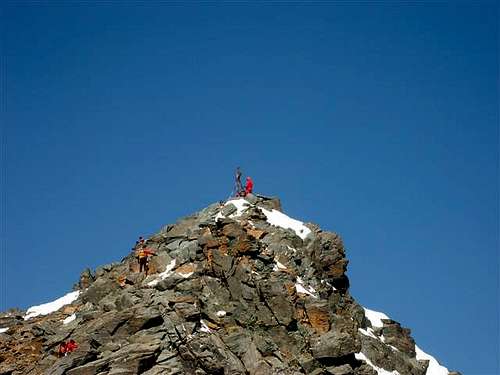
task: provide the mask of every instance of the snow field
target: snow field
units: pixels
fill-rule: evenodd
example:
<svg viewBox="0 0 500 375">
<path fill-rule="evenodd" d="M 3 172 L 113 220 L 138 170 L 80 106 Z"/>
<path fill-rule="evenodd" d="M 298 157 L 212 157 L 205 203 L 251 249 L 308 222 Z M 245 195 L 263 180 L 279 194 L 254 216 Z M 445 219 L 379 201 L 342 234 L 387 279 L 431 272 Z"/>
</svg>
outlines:
<svg viewBox="0 0 500 375">
<path fill-rule="evenodd" d="M 27 311 L 24 317 L 24 321 L 40 315 L 45 315 L 49 314 L 58 310 L 64 306 L 70 304 L 75 301 L 78 297 L 81 291 L 75 291 L 69 293 L 64 296 L 59 298 L 54 301 L 40 305 L 31 307 Z"/>
</svg>

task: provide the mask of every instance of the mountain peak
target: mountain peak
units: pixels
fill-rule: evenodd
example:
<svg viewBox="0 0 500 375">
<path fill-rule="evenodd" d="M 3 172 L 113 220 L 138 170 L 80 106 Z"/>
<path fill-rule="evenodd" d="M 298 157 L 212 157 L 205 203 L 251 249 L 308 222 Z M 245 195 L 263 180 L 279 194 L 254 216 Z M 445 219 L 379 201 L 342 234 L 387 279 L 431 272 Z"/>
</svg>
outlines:
<svg viewBox="0 0 500 375">
<path fill-rule="evenodd" d="M 348 262 L 340 235 L 322 230 L 317 225 L 296 220 L 283 213 L 279 198 L 251 195 L 213 204 L 164 228 L 136 247 L 150 252 L 147 273 L 140 269 L 137 250 L 119 262 L 83 272 L 73 292 L 51 303 L 33 307 L 24 312 L 5 313 L 0 316 L 0 374 L 148 374 L 297 374 L 372 375 L 376 374 L 449 375 L 448 370 L 416 346 L 410 331 L 383 314 L 362 308 L 349 293 L 349 280 L 346 274 Z M 79 348 L 64 356 L 58 356 L 59 344 L 74 339 Z"/>
</svg>

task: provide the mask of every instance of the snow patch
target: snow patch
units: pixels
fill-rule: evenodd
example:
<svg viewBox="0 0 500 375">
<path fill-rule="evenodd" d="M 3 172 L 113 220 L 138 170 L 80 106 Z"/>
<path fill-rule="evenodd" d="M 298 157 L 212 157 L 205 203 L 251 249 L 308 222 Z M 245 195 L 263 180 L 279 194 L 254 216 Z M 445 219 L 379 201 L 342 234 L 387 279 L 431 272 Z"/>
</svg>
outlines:
<svg viewBox="0 0 500 375">
<path fill-rule="evenodd" d="M 192 274 L 193 276 L 194 272 L 191 272 L 187 273 L 177 273 L 184 278 L 189 278 Z"/>
<path fill-rule="evenodd" d="M 70 304 L 75 301 L 78 297 L 81 291 L 75 291 L 69 293 L 64 296 L 59 298 L 54 301 L 40 305 L 31 307 L 27 311 L 24 317 L 24 321 L 40 315 L 45 315 L 49 314 L 58 310 L 64 306 Z"/>
<path fill-rule="evenodd" d="M 355 357 L 356 359 L 364 361 L 376 371 L 378 375 L 400 375 L 398 371 L 394 370 L 395 371 L 388 371 L 382 368 L 375 366 L 364 354 L 360 352 L 361 353 L 355 353 Z"/>
<path fill-rule="evenodd" d="M 366 308 L 364 308 L 366 318 L 370 321 L 373 327 L 383 328 L 383 324 L 382 319 L 390 319 L 388 316 L 383 313 L 374 311 Z"/>
<path fill-rule="evenodd" d="M 367 330 L 360 328 L 358 328 L 358 331 L 362 333 L 363 335 L 371 337 L 375 339 L 380 340 L 380 338 L 375 335 L 373 329 L 369 328 Z"/>
<path fill-rule="evenodd" d="M 227 201 L 224 205 L 225 206 L 231 204 L 233 204 L 237 209 L 237 211 L 226 217 L 232 218 L 235 218 L 241 216 L 245 210 L 249 208 L 250 207 L 250 203 L 244 199 L 242 198 L 235 198 L 237 199 L 232 199 Z M 215 221 L 217 221 L 224 218 L 225 216 L 221 213 L 223 212 L 219 212 L 215 217 Z"/>
<path fill-rule="evenodd" d="M 296 291 L 298 293 L 308 294 L 309 295 L 315 298 L 319 298 L 315 295 L 316 291 L 314 288 L 310 287 L 306 288 L 303 284 L 303 280 L 299 277 L 297 277 L 297 281 L 295 285 Z"/>
<path fill-rule="evenodd" d="M 69 316 L 63 320 L 62 321 L 64 325 L 65 325 L 75 320 L 76 318 L 76 314 L 73 314 Z"/>
<path fill-rule="evenodd" d="M 375 335 L 375 333 L 373 329 L 369 327 L 369 328 L 366 329 L 358 328 L 358 331 L 364 335 L 367 336 L 371 337 L 380 341 L 385 344 L 391 348 L 395 351 L 399 351 L 400 350 L 393 346 L 385 343 L 385 338 L 383 335 L 379 337 Z"/>
<path fill-rule="evenodd" d="M 303 239 L 312 231 L 304 225 L 303 222 L 293 219 L 279 211 L 274 209 L 269 210 L 259 206 L 259 207 L 265 215 L 269 224 L 286 229 L 292 229 L 297 235 Z M 224 205 L 233 204 L 238 210 L 227 217 L 231 218 L 235 218 L 240 216 L 251 206 L 249 202 L 242 198 L 235 198 L 227 201 Z M 215 221 L 225 218 L 220 211 L 215 217 Z M 293 249 L 294 253 L 297 250 Z"/>
<path fill-rule="evenodd" d="M 159 282 L 160 281 L 165 279 L 171 275 L 172 274 L 176 264 L 176 259 L 173 259 L 167 266 L 164 272 L 163 272 L 158 275 L 159 279 L 156 279 L 152 281 L 147 284 L 149 286 L 154 286 L 158 284 Z"/>
<path fill-rule="evenodd" d="M 423 351 L 417 346 L 415 344 L 416 355 L 416 359 L 419 360 L 429 360 L 429 365 L 426 372 L 426 375 L 448 375 L 449 372 L 447 368 L 439 364 L 439 362 L 432 356 L 428 354 Z"/>
<path fill-rule="evenodd" d="M 323 280 L 321 280 L 321 284 L 325 284 L 325 283 L 334 290 L 338 290 L 336 288 L 327 281 Z"/>
<path fill-rule="evenodd" d="M 201 326 L 200 331 L 210 333 L 213 331 L 209 328 L 204 320 L 200 320 L 200 322 Z"/>
<path fill-rule="evenodd" d="M 4 333 L 8 331 L 10 329 L 7 327 L 5 328 L 0 328 L 0 333 Z"/>
<path fill-rule="evenodd" d="M 224 317 L 226 315 L 226 311 L 221 310 L 219 311 L 215 314 L 219 317 Z"/>
<path fill-rule="evenodd" d="M 300 238 L 305 239 L 310 232 L 311 234 L 311 230 L 304 225 L 303 222 L 293 219 L 286 215 L 281 212 L 274 209 L 270 210 L 264 209 L 266 208 L 259 207 L 266 216 L 268 223 L 272 225 L 280 227 L 286 229 L 292 229 Z"/>
<path fill-rule="evenodd" d="M 273 268 L 273 271 L 285 270 L 287 269 L 286 266 L 285 266 L 277 260 L 274 261 L 276 262 Z"/>
</svg>

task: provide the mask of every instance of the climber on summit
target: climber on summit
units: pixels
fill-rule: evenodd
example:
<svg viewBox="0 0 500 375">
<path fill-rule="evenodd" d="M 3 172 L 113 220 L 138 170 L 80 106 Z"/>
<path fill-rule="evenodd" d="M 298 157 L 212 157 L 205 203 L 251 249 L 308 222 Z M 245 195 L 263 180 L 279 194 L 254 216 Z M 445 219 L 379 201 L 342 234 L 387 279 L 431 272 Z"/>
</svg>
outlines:
<svg viewBox="0 0 500 375">
<path fill-rule="evenodd" d="M 241 177 L 242 173 L 241 172 L 240 167 L 237 167 L 235 174 L 235 196 L 239 196 L 242 194 L 243 190 L 242 184 L 241 181 Z"/>
<path fill-rule="evenodd" d="M 252 177 L 247 177 L 246 180 L 245 192 L 244 194 L 245 196 L 251 193 L 252 193 L 253 189 L 253 182 L 251 178 Z"/>
</svg>

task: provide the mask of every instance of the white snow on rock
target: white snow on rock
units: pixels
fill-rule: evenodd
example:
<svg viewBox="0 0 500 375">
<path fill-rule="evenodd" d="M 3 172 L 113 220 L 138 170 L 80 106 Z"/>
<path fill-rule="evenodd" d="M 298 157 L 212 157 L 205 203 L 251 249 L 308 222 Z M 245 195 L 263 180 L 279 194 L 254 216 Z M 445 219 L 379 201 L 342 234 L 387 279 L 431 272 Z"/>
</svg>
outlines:
<svg viewBox="0 0 500 375">
<path fill-rule="evenodd" d="M 75 301 L 78 297 L 81 291 L 76 291 L 68 293 L 64 296 L 59 298 L 54 301 L 40 305 L 31 307 L 27 311 L 24 317 L 25 320 L 41 315 L 45 315 L 49 314 L 58 310 L 64 306 L 70 304 Z"/>
<path fill-rule="evenodd" d="M 448 375 L 449 372 L 447 368 L 439 364 L 437 360 L 435 358 L 428 354 L 422 351 L 419 347 L 415 345 L 416 355 L 416 359 L 419 360 L 429 360 L 429 365 L 426 372 L 426 375 Z"/>
<path fill-rule="evenodd" d="M 76 314 L 73 314 L 69 316 L 63 320 L 62 321 L 64 325 L 69 323 L 75 320 L 76 318 Z"/>
<path fill-rule="evenodd" d="M 264 209 L 266 208 L 259 207 L 266 216 L 268 223 L 272 225 L 280 227 L 286 229 L 292 229 L 300 238 L 305 239 L 310 232 L 311 234 L 311 230 L 304 225 L 303 222 L 293 219 L 279 211 L 274 209 L 270 210 Z"/>
<path fill-rule="evenodd" d="M 400 375 L 398 371 L 394 370 L 395 371 L 388 371 L 382 368 L 376 366 L 362 353 L 355 353 L 355 357 L 356 359 L 364 361 L 376 371 L 378 375 Z"/>
<path fill-rule="evenodd" d="M 286 266 L 285 266 L 277 260 L 274 261 L 276 262 L 273 268 L 273 271 L 285 270 L 287 269 Z"/>
<path fill-rule="evenodd" d="M 158 275 L 159 279 L 156 279 L 152 281 L 147 284 L 149 286 L 154 286 L 158 284 L 159 282 L 160 281 L 165 279 L 171 275 L 172 274 L 176 264 L 176 259 L 173 259 L 167 266 L 164 272 L 163 272 Z"/>
<path fill-rule="evenodd" d="M 439 362 L 432 356 L 422 351 L 419 347 L 415 345 L 416 355 L 416 360 L 429 360 L 429 365 L 425 375 L 448 375 L 449 372 L 447 368 L 439 364 Z M 382 319 L 391 319 L 383 313 L 364 308 L 365 312 L 365 316 L 369 319 L 373 327 L 383 327 Z M 366 358 L 363 353 L 359 353 L 355 355 L 357 359 L 363 359 L 375 369 L 377 369 L 369 361 L 362 358 L 358 358 L 358 354 Z M 380 369 L 385 372 L 378 372 L 379 375 L 396 374 L 398 372 L 389 372 L 383 369 Z M 359 329 L 362 333 L 371 336 L 372 332 L 369 327 L 368 330 Z M 382 336 L 382 342 L 385 342 L 385 340 Z M 391 346 L 395 350 L 399 350 L 392 346 Z"/>
<path fill-rule="evenodd" d="M 295 285 L 296 291 L 298 293 L 308 294 L 309 295 L 315 298 L 318 298 L 316 294 L 315 295 L 316 291 L 314 288 L 310 287 L 306 288 L 303 284 L 303 280 L 299 277 L 297 277 L 297 281 Z"/>
<path fill-rule="evenodd" d="M 388 316 L 383 313 L 364 308 L 366 318 L 370 321 L 373 327 L 383 328 L 383 324 L 382 319 L 390 319 Z"/>
<path fill-rule="evenodd" d="M 213 331 L 209 328 L 204 320 L 200 320 L 200 322 L 201 326 L 200 331 L 210 333 Z"/>
<path fill-rule="evenodd" d="M 327 281 L 323 280 L 319 281 L 322 283 L 320 284 L 325 284 L 325 283 L 334 290 L 338 290 L 336 288 Z"/>
<path fill-rule="evenodd" d="M 385 343 L 385 338 L 382 334 L 380 337 L 376 336 L 374 330 L 371 328 L 369 326 L 366 330 L 361 328 L 358 328 L 358 331 L 364 335 L 367 336 L 371 337 L 380 341 L 390 347 L 395 351 L 399 351 L 400 350 L 393 346 Z"/>
<path fill-rule="evenodd" d="M 371 337 L 375 339 L 380 340 L 380 338 L 375 335 L 373 330 L 372 328 L 368 328 L 367 330 L 360 328 L 357 330 L 363 334 L 363 335 Z"/>
<path fill-rule="evenodd" d="M 297 235 L 303 239 L 305 239 L 310 232 L 312 231 L 304 225 L 303 222 L 293 219 L 279 211 L 274 209 L 269 210 L 259 206 L 259 207 L 265 215 L 269 224 L 286 229 L 292 229 Z M 226 201 L 225 205 L 232 204 L 238 208 L 236 212 L 228 216 L 230 218 L 235 218 L 241 216 L 246 209 L 250 207 L 249 202 L 242 198 L 237 198 Z M 220 211 L 215 218 L 216 221 L 224 217 Z"/>
<path fill-rule="evenodd" d="M 226 311 L 221 310 L 219 311 L 215 314 L 219 317 L 224 317 L 226 315 Z"/>
<path fill-rule="evenodd" d="M 0 328 L 0 333 L 4 333 L 8 331 L 9 328 L 8 327 L 6 328 Z"/>
<path fill-rule="evenodd" d="M 231 199 L 227 201 L 224 205 L 225 206 L 231 204 L 233 204 L 237 209 L 238 210 L 227 217 L 232 218 L 233 218 L 241 216 L 246 209 L 250 207 L 250 203 L 244 199 L 242 198 L 234 198 L 236 199 Z M 215 219 L 216 221 L 223 218 L 224 218 L 221 211 L 216 215 Z"/>
</svg>

